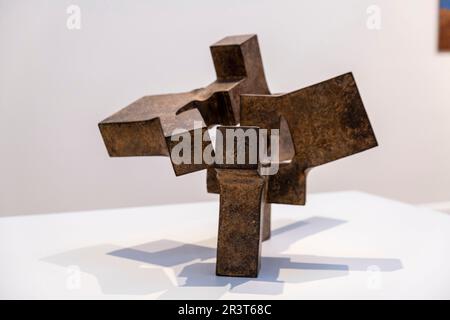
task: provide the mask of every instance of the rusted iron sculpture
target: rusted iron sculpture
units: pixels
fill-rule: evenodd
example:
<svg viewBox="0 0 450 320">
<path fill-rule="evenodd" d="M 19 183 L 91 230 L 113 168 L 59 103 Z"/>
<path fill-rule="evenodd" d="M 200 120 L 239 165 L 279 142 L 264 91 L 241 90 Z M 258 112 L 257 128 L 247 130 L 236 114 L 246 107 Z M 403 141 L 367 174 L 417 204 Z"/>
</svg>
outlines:
<svg viewBox="0 0 450 320">
<path fill-rule="evenodd" d="M 352 73 L 348 73 L 312 86 L 286 94 L 271 95 L 266 82 L 256 34 L 226 37 L 210 47 L 218 80 L 208 86 L 185 93 L 145 96 L 98 124 L 110 157 L 133 156 L 170 156 L 176 176 L 207 169 L 207 192 L 220 193 L 220 211 L 216 271 L 217 275 L 230 276 L 257 277 L 260 265 L 261 241 L 270 238 L 271 203 L 304 205 L 306 194 L 306 175 L 310 168 L 378 146 Z M 219 124 L 216 132 L 258 130 L 279 131 L 279 143 L 277 163 L 279 169 L 274 175 L 262 175 L 260 169 L 267 165 L 259 156 L 255 163 L 246 158 L 244 162 L 217 161 L 223 154 L 215 153 L 216 161 L 212 163 L 198 158 L 211 144 L 207 129 Z M 192 152 L 188 157 L 191 161 L 180 162 L 174 159 L 173 152 L 183 133 L 191 136 Z M 250 140 L 224 139 L 225 144 L 231 144 L 235 150 L 242 148 L 248 151 Z M 193 143 L 195 134 L 200 134 L 203 138 L 200 144 Z M 257 149 L 262 148 L 261 140 L 257 140 Z M 264 147 L 271 150 L 270 142 Z"/>
</svg>

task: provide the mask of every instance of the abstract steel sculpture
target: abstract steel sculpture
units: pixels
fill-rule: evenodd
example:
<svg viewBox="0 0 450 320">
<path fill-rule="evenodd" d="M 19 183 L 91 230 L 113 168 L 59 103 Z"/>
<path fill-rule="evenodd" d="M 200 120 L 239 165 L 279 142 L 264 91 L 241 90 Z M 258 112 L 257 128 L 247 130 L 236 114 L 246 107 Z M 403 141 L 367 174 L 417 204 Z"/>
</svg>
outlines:
<svg viewBox="0 0 450 320">
<path fill-rule="evenodd" d="M 217 275 L 230 276 L 257 277 L 260 265 L 261 241 L 270 238 L 271 203 L 304 205 L 306 194 L 306 177 L 308 169 L 378 146 L 352 73 L 348 73 L 312 86 L 286 94 L 271 95 L 266 82 L 256 34 L 226 37 L 210 47 L 218 80 L 208 86 L 185 93 L 145 96 L 99 123 L 99 127 L 110 157 L 133 156 L 169 156 L 176 176 L 207 169 L 207 192 L 220 194 L 220 209 L 216 271 Z M 279 131 L 278 170 L 274 175 L 261 175 L 261 168 L 267 165 L 259 156 L 256 163 L 250 163 L 247 158 L 244 163 L 217 161 L 211 163 L 195 157 L 212 145 L 207 129 L 219 124 L 216 132 L 258 130 Z M 192 143 L 192 152 L 189 156 L 190 160 L 183 163 L 176 161 L 172 152 L 183 134 L 188 134 L 193 142 L 196 133 L 204 137 L 199 145 Z M 249 140 L 240 141 L 224 138 L 226 144 L 234 145 L 235 149 L 249 149 Z M 270 140 L 266 146 L 267 151 L 271 149 Z M 260 140 L 256 148 L 263 148 Z"/>
</svg>

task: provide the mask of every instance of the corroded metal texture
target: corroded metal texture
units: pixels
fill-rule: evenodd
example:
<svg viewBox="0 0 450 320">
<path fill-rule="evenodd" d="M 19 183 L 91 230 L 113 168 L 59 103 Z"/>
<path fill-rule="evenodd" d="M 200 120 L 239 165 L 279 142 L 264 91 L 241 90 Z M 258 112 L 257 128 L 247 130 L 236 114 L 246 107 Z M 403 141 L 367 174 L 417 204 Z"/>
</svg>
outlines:
<svg viewBox="0 0 450 320">
<path fill-rule="evenodd" d="M 110 157 L 137 156 L 171 156 L 171 138 L 174 134 L 174 130 L 190 132 L 193 136 L 196 130 L 205 130 L 209 126 L 216 124 L 233 125 L 239 123 L 240 110 L 239 105 L 240 94 L 247 93 L 256 93 L 265 94 L 269 93 L 265 78 L 259 47 L 256 35 L 243 35 L 227 37 L 214 44 L 210 48 L 217 76 L 217 80 L 206 87 L 183 93 L 145 96 L 99 123 L 99 127 Z M 176 176 L 207 168 L 205 164 L 180 165 L 172 162 Z"/>
<path fill-rule="evenodd" d="M 288 94 L 276 95 L 241 95 L 241 125 L 250 126 L 256 126 L 268 129 L 280 129 L 281 119 L 285 119 L 289 128 L 295 149 L 295 154 L 290 162 L 281 164 L 279 171 L 276 175 L 271 176 L 269 182 L 268 199 L 269 203 L 277 203 L 299 205 L 305 204 L 306 192 L 306 174 L 309 169 L 377 146 L 376 139 L 352 74 L 348 73 L 332 79 Z"/>
<path fill-rule="evenodd" d="M 217 178 L 216 169 L 229 169 L 252 170 L 257 172 L 260 166 L 259 151 L 259 128 L 255 127 L 233 126 L 218 126 L 216 137 L 216 163 L 208 169 L 207 179 L 214 179 L 213 183 L 209 181 L 208 185 L 214 185 L 217 189 L 217 193 L 221 194 L 221 199 L 226 196 L 226 191 L 221 189 Z M 268 176 L 260 176 L 264 181 L 264 187 L 262 199 L 259 210 L 262 214 L 262 242 L 270 238 L 271 206 L 267 201 Z M 236 179 L 234 187 L 240 189 L 240 183 Z M 236 210 L 240 210 L 239 207 L 240 202 L 236 202 L 235 205 Z M 240 160 L 238 154 L 245 156 Z M 229 148 L 230 153 L 227 156 L 227 148 Z M 227 181 L 232 181 L 229 176 Z M 216 263 L 221 263 L 219 258 Z M 240 193 L 244 193 L 243 188 Z M 254 156 L 253 160 L 250 155 Z M 222 149 L 222 146 L 227 147 Z"/>
<path fill-rule="evenodd" d="M 259 163 L 259 128 L 255 127 L 218 126 L 216 136 L 215 161 L 214 168 L 223 169 L 240 169 L 257 170 Z"/>
<path fill-rule="evenodd" d="M 260 266 L 262 225 L 263 222 L 262 209 L 261 204 L 263 201 L 265 181 L 255 170 L 235 169 L 217 169 L 217 177 L 221 191 L 220 202 L 219 230 L 218 235 L 217 257 L 216 270 L 217 275 L 232 276 L 257 277 Z"/>
<path fill-rule="evenodd" d="M 271 204 L 267 202 L 268 188 L 268 179 L 266 176 L 265 180 L 264 197 L 262 202 L 263 218 L 263 220 L 262 241 L 265 241 L 270 239 L 271 235 Z"/>
<path fill-rule="evenodd" d="M 99 127 L 109 155 L 113 157 L 136 156 L 170 156 L 174 171 L 177 176 L 207 168 L 207 192 L 220 193 L 220 211 L 216 270 L 218 275 L 256 277 L 260 266 L 261 242 L 270 238 L 271 203 L 303 205 L 306 199 L 306 176 L 309 169 L 374 147 L 377 143 L 352 74 L 345 74 L 312 86 L 286 94 L 270 95 L 266 81 L 256 35 L 244 35 L 224 38 L 210 47 L 217 79 L 207 87 L 183 93 L 145 96 L 99 123 Z M 257 158 L 256 164 L 247 157 L 240 164 L 236 153 L 229 154 L 235 164 L 228 164 L 224 155 L 216 152 L 216 162 L 212 164 L 203 160 L 196 163 L 194 154 L 201 153 L 211 145 L 207 129 L 219 124 L 218 131 L 259 129 L 278 130 L 280 139 L 279 147 L 278 172 L 269 176 L 261 175 L 262 161 Z M 189 134 L 191 145 L 190 163 L 179 163 L 171 156 L 184 132 Z M 240 141 L 222 134 L 225 145 L 230 142 L 236 148 L 242 148 L 247 156 L 255 143 L 245 139 Z M 206 137 L 198 146 L 194 142 L 197 135 Z M 256 141 L 256 148 L 262 148 Z"/>
</svg>

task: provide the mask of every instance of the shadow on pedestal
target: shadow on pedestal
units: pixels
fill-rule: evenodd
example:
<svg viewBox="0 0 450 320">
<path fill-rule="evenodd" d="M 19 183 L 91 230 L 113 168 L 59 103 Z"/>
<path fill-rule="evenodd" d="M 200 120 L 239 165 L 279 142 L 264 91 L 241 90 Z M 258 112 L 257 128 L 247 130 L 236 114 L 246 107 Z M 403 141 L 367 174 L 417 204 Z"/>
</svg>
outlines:
<svg viewBox="0 0 450 320">
<path fill-rule="evenodd" d="M 192 244 L 168 240 L 159 240 L 127 248 L 120 248 L 110 245 L 103 245 L 78 249 L 44 258 L 43 261 L 66 267 L 76 265 L 83 271 L 96 277 L 103 294 L 118 294 L 141 295 L 162 292 L 159 298 L 164 299 L 212 299 L 219 298 L 229 291 L 234 293 L 276 295 L 281 294 L 286 283 L 302 283 L 331 278 L 348 276 L 349 271 L 368 271 L 372 267 L 381 272 L 391 272 L 403 268 L 399 259 L 379 259 L 348 257 L 326 257 L 322 256 L 281 254 L 295 242 L 307 237 L 343 224 L 345 221 L 321 217 L 314 217 L 297 222 L 276 220 L 275 223 L 282 226 L 273 230 L 271 239 L 263 244 L 262 266 L 258 278 L 219 277 L 215 275 L 216 238 L 214 238 Z"/>
</svg>

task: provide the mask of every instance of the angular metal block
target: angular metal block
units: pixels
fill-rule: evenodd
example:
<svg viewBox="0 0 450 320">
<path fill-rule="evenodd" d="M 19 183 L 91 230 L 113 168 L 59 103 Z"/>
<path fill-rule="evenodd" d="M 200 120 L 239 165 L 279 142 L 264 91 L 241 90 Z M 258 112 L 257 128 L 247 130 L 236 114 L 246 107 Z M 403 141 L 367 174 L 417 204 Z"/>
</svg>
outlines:
<svg viewBox="0 0 450 320">
<path fill-rule="evenodd" d="M 255 127 L 217 126 L 215 155 L 216 161 L 213 167 L 220 169 L 240 169 L 257 170 L 259 163 L 259 128 Z"/>
<path fill-rule="evenodd" d="M 259 271 L 261 255 L 261 242 L 270 238 L 271 203 L 303 205 L 306 199 L 306 173 L 312 168 L 377 146 L 377 142 L 353 76 L 349 73 L 287 94 L 270 95 L 266 81 L 258 41 L 256 35 L 241 35 L 224 38 L 210 47 L 217 79 L 206 87 L 182 93 L 145 96 L 99 123 L 99 127 L 109 155 L 113 157 L 140 156 L 169 156 L 176 176 L 207 168 L 207 191 L 220 194 L 220 210 L 216 274 L 224 276 L 256 277 Z M 219 150 L 216 145 L 216 163 L 209 162 L 203 157 L 204 151 L 213 151 L 207 130 L 215 125 L 220 125 L 217 130 L 221 132 L 225 147 Z M 267 130 L 269 134 L 278 130 L 279 143 L 277 147 L 270 138 L 262 145 L 258 131 Z M 278 152 L 278 160 L 266 160 L 265 151 Z M 187 151 L 178 145 L 181 139 L 189 139 Z M 244 139 L 240 140 L 233 135 L 227 136 L 228 129 L 233 133 L 243 133 Z M 278 168 L 268 176 L 264 176 L 268 165 Z M 256 142 L 245 138 L 246 134 L 256 132 Z M 227 152 L 227 144 L 233 146 L 232 152 Z"/>
<path fill-rule="evenodd" d="M 260 266 L 260 256 L 263 225 L 263 209 L 265 180 L 254 170 L 217 169 L 217 177 L 220 188 L 220 206 L 219 227 L 217 251 L 216 274 L 223 276 L 250 277 L 257 277 Z"/>
<path fill-rule="evenodd" d="M 269 202 L 296 205 L 304 205 L 306 197 L 306 174 L 309 169 L 377 146 L 377 142 L 361 98 L 353 75 L 349 73 L 287 94 L 273 95 L 241 95 L 241 125 L 248 126 L 255 126 L 268 129 L 280 129 L 281 119 L 286 119 L 294 143 L 295 154 L 290 162 L 284 166 L 280 166 L 278 173 L 270 177 L 269 186 Z"/>
</svg>

